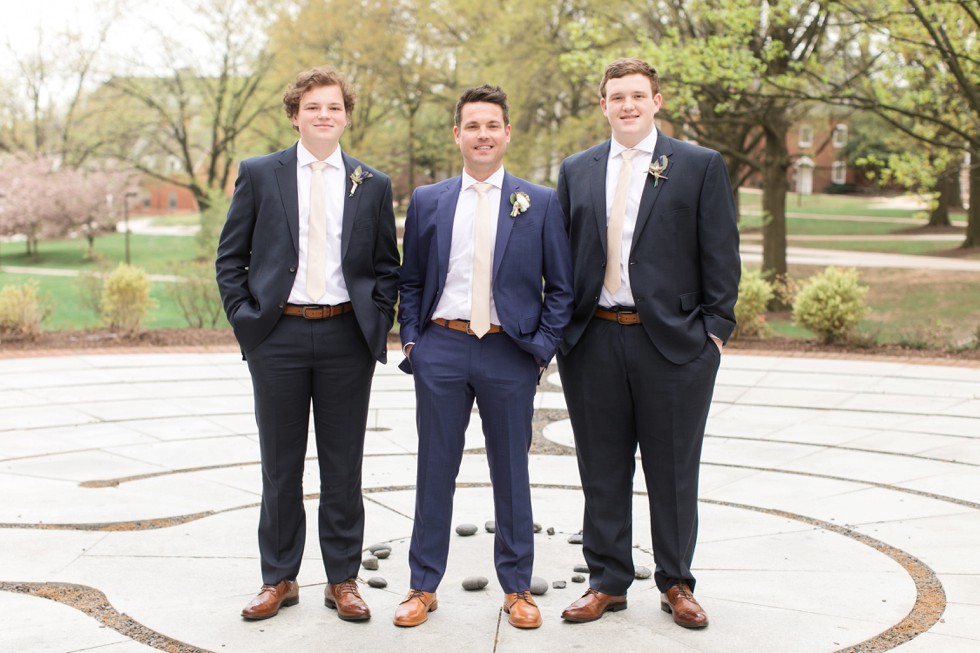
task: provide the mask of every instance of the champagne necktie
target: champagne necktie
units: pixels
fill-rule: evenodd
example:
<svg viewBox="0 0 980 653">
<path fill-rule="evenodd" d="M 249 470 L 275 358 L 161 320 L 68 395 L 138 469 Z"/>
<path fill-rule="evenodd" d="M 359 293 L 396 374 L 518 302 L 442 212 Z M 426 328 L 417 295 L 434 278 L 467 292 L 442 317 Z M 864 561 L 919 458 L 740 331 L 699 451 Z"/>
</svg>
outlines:
<svg viewBox="0 0 980 653">
<path fill-rule="evenodd" d="M 307 293 L 312 303 L 317 303 L 326 291 L 325 275 L 326 271 L 327 226 L 326 191 L 325 169 L 328 165 L 324 162 L 316 161 L 311 164 L 312 172 L 310 203 L 309 224 L 307 240 Z"/>
<path fill-rule="evenodd" d="M 632 160 L 639 151 L 630 149 L 622 152 L 622 162 L 618 177 L 607 227 L 607 258 L 604 279 L 604 286 L 611 293 L 616 293 L 621 287 L 622 234 L 624 217 L 629 193 L 632 170 Z"/>
<path fill-rule="evenodd" d="M 490 283 L 491 271 L 490 248 L 490 218 L 489 203 L 487 194 L 493 185 L 486 183 L 477 183 L 472 186 L 477 193 L 473 243 L 470 329 L 479 339 L 488 332 L 490 327 Z"/>
</svg>

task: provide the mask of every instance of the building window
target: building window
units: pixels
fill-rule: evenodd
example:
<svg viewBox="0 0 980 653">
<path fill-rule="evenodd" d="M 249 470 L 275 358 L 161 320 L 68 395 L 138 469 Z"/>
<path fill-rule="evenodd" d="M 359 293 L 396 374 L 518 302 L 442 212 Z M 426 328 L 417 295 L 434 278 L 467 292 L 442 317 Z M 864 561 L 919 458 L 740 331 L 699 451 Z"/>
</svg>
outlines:
<svg viewBox="0 0 980 653">
<path fill-rule="evenodd" d="M 840 185 L 846 184 L 847 178 L 847 167 L 845 162 L 841 161 L 835 161 L 832 166 L 832 172 L 831 177 L 832 183 Z"/>
<path fill-rule="evenodd" d="M 839 124 L 834 127 L 833 134 L 832 143 L 835 148 L 841 148 L 847 145 L 848 137 L 848 129 L 846 125 L 842 124 Z"/>
<path fill-rule="evenodd" d="M 813 143 L 813 131 L 811 126 L 807 125 L 800 125 L 799 132 L 798 145 L 802 148 L 812 147 Z"/>
<path fill-rule="evenodd" d="M 176 209 L 178 205 L 178 197 L 176 191 L 169 191 L 168 194 L 168 209 Z"/>
<path fill-rule="evenodd" d="M 151 204 L 152 200 L 150 194 L 144 194 L 142 197 L 142 205 L 145 210 L 151 208 Z"/>
</svg>

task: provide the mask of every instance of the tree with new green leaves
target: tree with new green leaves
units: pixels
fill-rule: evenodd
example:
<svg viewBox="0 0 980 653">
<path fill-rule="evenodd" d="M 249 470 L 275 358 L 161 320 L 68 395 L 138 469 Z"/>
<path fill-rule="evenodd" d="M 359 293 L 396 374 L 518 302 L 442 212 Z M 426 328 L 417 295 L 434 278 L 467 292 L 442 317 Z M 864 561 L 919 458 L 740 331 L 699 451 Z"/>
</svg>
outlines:
<svg viewBox="0 0 980 653">
<path fill-rule="evenodd" d="M 860 82 L 841 90 L 837 102 L 874 111 L 891 125 L 917 141 L 918 145 L 890 161 L 895 174 L 906 182 L 935 186 L 946 170 L 956 167 L 969 155 L 969 189 L 970 203 L 964 247 L 980 247 L 980 58 L 977 53 L 980 13 L 975 0 L 836 0 L 833 5 L 860 17 L 870 36 L 858 56 L 850 59 L 864 75 L 853 77 Z"/>
</svg>

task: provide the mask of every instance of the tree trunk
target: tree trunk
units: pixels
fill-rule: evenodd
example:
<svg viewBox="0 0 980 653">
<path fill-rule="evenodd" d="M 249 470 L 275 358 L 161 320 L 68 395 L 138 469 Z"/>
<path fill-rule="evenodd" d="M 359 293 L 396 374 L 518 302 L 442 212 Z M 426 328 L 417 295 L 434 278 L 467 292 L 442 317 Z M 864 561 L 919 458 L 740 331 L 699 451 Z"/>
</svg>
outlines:
<svg viewBox="0 0 980 653">
<path fill-rule="evenodd" d="M 936 194 L 936 205 L 930 212 L 928 226 L 941 227 L 951 226 L 949 215 L 949 200 L 951 189 L 950 179 L 944 175 L 938 178 L 936 185 L 933 190 Z"/>
<path fill-rule="evenodd" d="M 950 210 L 963 210 L 964 206 L 962 196 L 962 186 L 961 182 L 962 170 L 962 159 L 952 164 L 949 170 L 949 197 L 948 206 Z"/>
<path fill-rule="evenodd" d="M 962 247 L 980 247 L 980 144 L 975 144 L 970 153 L 969 174 L 969 198 L 968 221 L 966 232 L 966 238 Z"/>
<path fill-rule="evenodd" d="M 787 245 L 786 212 L 785 206 L 788 189 L 787 175 L 789 164 L 789 156 L 786 144 L 787 128 L 785 119 L 781 116 L 770 121 L 766 129 L 765 154 L 763 165 L 763 178 L 764 184 L 762 201 L 763 211 L 763 255 L 762 272 L 770 278 L 786 277 L 787 269 L 786 251 Z"/>
</svg>

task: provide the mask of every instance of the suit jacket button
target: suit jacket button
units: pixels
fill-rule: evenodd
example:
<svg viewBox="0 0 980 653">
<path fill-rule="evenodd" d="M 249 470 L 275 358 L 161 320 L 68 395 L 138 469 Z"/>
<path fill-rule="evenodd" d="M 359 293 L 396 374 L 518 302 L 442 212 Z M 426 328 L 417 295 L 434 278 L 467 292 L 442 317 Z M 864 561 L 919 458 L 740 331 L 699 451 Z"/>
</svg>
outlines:
<svg viewBox="0 0 980 653">
<path fill-rule="evenodd" d="M 285 303 L 284 302 L 280 302 L 278 305 L 279 308 L 282 309 L 285 307 Z"/>
<path fill-rule="evenodd" d="M 298 269 L 294 266 L 292 266 L 289 268 L 289 272 L 291 273 L 295 273 L 297 270 Z"/>
</svg>

